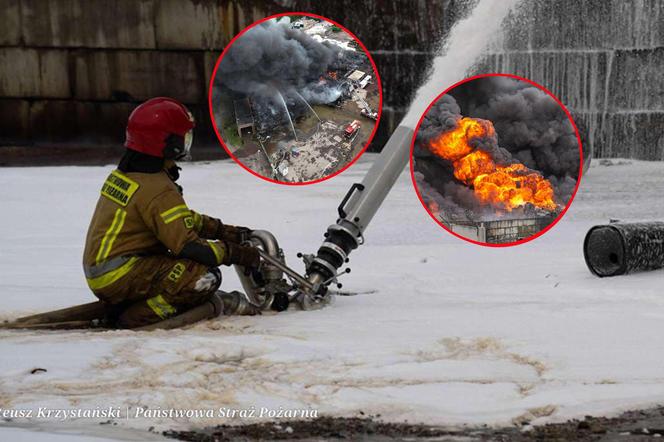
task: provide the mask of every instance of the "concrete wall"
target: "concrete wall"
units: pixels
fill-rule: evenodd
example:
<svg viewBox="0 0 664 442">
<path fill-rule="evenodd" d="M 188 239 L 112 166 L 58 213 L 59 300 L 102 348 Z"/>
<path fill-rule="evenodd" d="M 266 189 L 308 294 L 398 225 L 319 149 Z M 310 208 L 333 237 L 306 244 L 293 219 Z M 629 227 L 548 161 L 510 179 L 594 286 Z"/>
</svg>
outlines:
<svg viewBox="0 0 664 442">
<path fill-rule="evenodd" d="M 123 142 L 126 119 L 135 105 L 148 98 L 161 95 L 170 96 L 182 101 L 190 107 L 199 122 L 197 136 L 199 141 L 216 143 L 209 121 L 207 105 L 207 90 L 214 63 L 241 23 L 249 23 L 265 14 L 252 6 L 247 12 L 232 2 L 212 2 L 187 0 L 0 0 L 4 20 L 0 32 L 0 145 L 26 145 L 43 143 L 114 144 Z"/>
<path fill-rule="evenodd" d="M 379 148 L 402 117 L 414 91 L 426 74 L 438 41 L 472 5 L 474 0 L 323 1 L 297 0 L 0 0 L 4 20 L 0 30 L 0 144 L 28 144 L 36 142 L 121 143 L 125 120 L 136 103 L 155 95 L 167 95 L 180 99 L 192 108 L 199 122 L 198 141 L 214 142 L 207 106 L 207 89 L 215 60 L 232 37 L 252 22 L 276 12 L 307 11 L 324 15 L 348 27 L 367 45 L 377 64 L 384 86 L 383 116 L 374 145 Z M 572 110 L 583 130 L 585 144 L 596 156 L 664 159 L 664 18 L 664 0 L 523 0 L 522 5 L 507 23 L 505 40 L 493 45 L 488 56 L 476 65 L 476 72 L 496 71 L 515 73 L 529 77 L 555 92 Z"/>
<path fill-rule="evenodd" d="M 507 25 L 505 40 L 491 47 L 491 53 L 478 67 L 477 71 L 489 71 L 513 73 L 530 78 L 548 88 L 568 106 L 585 133 L 584 146 L 596 157 L 623 157 L 653 160 L 664 160 L 664 49 L 664 0 L 526 0 Z"/>
</svg>

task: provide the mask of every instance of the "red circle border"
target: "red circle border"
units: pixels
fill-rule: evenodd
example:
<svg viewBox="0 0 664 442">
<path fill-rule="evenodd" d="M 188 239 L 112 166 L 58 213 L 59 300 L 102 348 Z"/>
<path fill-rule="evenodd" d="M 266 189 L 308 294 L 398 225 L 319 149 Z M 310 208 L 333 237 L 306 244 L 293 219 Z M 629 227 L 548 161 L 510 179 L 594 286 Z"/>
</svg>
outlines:
<svg viewBox="0 0 664 442">
<path fill-rule="evenodd" d="M 355 35 L 342 25 L 326 17 L 307 12 L 286 12 L 268 16 L 255 22 L 248 26 L 236 35 L 232 39 L 226 46 L 217 60 L 214 69 L 210 78 L 210 83 L 208 89 L 208 106 L 213 129 L 222 147 L 232 159 L 244 169 L 255 176 L 272 183 L 289 186 L 301 186 L 315 184 L 332 178 L 343 172 L 355 163 L 366 151 L 369 145 L 373 140 L 381 120 L 383 104 L 383 95 L 382 82 L 377 68 L 372 56 L 364 44 Z M 212 100 L 213 86 L 219 66 L 221 61 L 235 41 L 250 29 L 266 21 L 279 17 L 288 16 L 301 15 L 319 19 L 331 23 L 344 31 L 349 35 L 360 45 L 370 62 L 377 80 L 379 96 L 378 116 L 373 129 L 366 143 L 359 153 L 347 164 L 339 170 L 329 175 L 316 180 L 301 182 L 284 182 L 275 180 L 262 175 L 252 170 L 240 161 L 228 148 L 223 140 L 217 127 L 214 115 Z"/>
</svg>

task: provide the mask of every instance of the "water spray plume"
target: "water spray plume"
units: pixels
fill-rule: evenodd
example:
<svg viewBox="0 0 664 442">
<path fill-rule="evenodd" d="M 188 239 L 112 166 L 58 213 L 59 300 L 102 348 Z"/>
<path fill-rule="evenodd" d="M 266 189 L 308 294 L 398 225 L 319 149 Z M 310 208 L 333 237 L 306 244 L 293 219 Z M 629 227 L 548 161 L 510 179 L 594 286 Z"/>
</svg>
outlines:
<svg viewBox="0 0 664 442">
<path fill-rule="evenodd" d="M 321 120 L 317 113 L 316 113 L 312 107 L 308 102 L 299 92 L 295 91 L 294 91 L 301 99 L 307 106 L 316 117 L 320 123 Z"/>
<path fill-rule="evenodd" d="M 297 141 L 297 136 L 292 119 L 289 112 L 288 108 L 284 99 L 283 96 L 279 90 L 275 88 L 275 90 L 281 101 L 283 105 L 284 109 L 285 112 L 288 118 L 295 140 Z"/>
<path fill-rule="evenodd" d="M 442 46 L 433 62 L 431 75 L 418 90 L 402 123 L 413 128 L 429 104 L 439 94 L 450 86 L 464 78 L 469 70 L 486 49 L 489 41 L 499 33 L 503 20 L 514 7 L 518 4 L 521 0 L 480 0 L 476 5 L 469 16 L 459 21 L 452 29 L 446 40 L 446 44 Z"/>
</svg>

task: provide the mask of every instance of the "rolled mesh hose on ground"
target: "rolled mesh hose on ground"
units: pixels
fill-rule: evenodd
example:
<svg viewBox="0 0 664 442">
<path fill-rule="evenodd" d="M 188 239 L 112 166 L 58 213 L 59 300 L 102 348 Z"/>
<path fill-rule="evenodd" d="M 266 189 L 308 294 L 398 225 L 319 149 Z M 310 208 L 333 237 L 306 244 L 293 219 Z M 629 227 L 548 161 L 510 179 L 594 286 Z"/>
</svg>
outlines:
<svg viewBox="0 0 664 442">
<path fill-rule="evenodd" d="M 615 276 L 641 271 L 659 269 L 664 267 L 664 222 L 644 222 L 642 223 L 616 223 L 594 226 L 588 232 L 584 241 L 584 258 L 591 272 L 600 277 Z"/>
</svg>

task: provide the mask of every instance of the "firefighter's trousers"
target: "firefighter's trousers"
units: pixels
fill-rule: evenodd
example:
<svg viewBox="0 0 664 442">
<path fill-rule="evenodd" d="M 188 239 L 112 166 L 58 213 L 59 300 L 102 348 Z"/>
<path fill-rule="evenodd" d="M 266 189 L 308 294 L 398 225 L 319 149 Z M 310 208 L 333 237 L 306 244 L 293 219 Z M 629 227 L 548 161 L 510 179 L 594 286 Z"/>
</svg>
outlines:
<svg viewBox="0 0 664 442">
<path fill-rule="evenodd" d="M 166 255 L 138 257 L 129 271 L 116 281 L 102 288 L 93 289 L 94 294 L 101 300 L 112 305 L 117 328 L 133 328 L 155 323 L 181 313 L 206 301 L 220 287 L 221 275 L 218 268 L 209 268 L 202 264 L 186 259 L 179 259 Z"/>
</svg>

